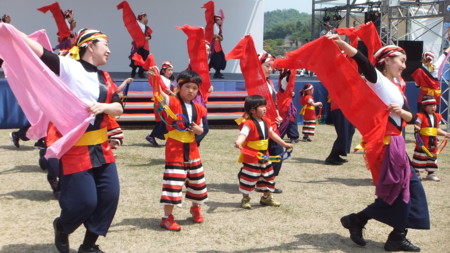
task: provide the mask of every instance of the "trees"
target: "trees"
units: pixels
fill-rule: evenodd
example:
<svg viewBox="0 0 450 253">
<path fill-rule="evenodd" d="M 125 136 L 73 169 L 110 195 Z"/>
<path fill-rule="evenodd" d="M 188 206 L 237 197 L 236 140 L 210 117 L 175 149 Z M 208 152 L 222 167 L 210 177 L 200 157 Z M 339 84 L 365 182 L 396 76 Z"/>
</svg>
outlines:
<svg viewBox="0 0 450 253">
<path fill-rule="evenodd" d="M 274 55 L 284 55 L 286 51 L 289 51 L 297 48 L 303 44 L 311 38 L 311 33 L 310 29 L 311 23 L 311 15 L 305 13 L 301 13 L 297 10 L 293 9 L 286 9 L 282 10 L 276 10 L 264 13 L 264 50 Z"/>
</svg>

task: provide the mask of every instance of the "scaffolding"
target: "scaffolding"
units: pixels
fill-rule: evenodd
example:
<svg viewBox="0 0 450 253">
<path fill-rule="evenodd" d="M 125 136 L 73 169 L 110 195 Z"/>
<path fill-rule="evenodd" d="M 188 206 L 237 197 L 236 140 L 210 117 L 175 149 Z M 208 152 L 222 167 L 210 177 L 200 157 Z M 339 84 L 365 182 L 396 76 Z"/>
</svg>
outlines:
<svg viewBox="0 0 450 253">
<path fill-rule="evenodd" d="M 318 38 L 321 33 L 322 28 L 327 24 L 333 27 L 356 27 L 360 24 L 368 21 L 372 21 L 377 25 L 382 42 L 386 44 L 398 44 L 401 40 L 412 41 L 422 41 L 425 35 L 436 37 L 433 41 L 443 41 L 436 51 L 442 52 L 442 47 L 449 47 L 448 33 L 450 22 L 450 11 L 445 7 L 450 5 L 450 0 L 431 1 L 423 0 L 412 0 L 408 1 L 392 0 L 373 1 L 367 0 L 362 1 L 354 0 L 312 0 L 312 20 L 311 25 L 312 35 L 312 39 Z M 439 111 L 443 116 L 448 132 L 450 128 L 450 118 L 449 107 L 450 93 L 449 89 L 450 85 L 450 73 L 449 62 L 447 61 L 441 76 L 441 102 Z M 430 25 L 425 25 L 422 20 L 434 18 L 437 20 Z M 438 27 L 440 32 L 435 32 Z M 410 28 L 415 26 L 415 30 Z"/>
</svg>

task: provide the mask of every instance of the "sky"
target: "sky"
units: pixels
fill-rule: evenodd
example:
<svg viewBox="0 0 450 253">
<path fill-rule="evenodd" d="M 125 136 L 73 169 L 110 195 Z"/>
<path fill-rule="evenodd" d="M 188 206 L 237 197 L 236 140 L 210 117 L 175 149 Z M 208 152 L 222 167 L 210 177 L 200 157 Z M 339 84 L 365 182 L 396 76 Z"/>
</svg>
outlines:
<svg viewBox="0 0 450 253">
<path fill-rule="evenodd" d="M 300 12 L 304 12 L 310 14 L 312 13 L 312 0 L 263 0 L 263 4 L 265 5 L 265 11 L 270 11 L 278 9 L 296 9 Z"/>
</svg>

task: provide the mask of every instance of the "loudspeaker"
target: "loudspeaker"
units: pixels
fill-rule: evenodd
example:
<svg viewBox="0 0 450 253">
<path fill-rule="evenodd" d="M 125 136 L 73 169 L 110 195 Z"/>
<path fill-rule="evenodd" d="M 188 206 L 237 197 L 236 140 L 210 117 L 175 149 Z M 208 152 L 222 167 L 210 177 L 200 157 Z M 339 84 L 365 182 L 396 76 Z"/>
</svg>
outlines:
<svg viewBox="0 0 450 253">
<path fill-rule="evenodd" d="M 423 41 L 398 41 L 398 46 L 403 48 L 405 51 L 407 56 L 406 69 L 403 71 L 402 76 L 403 77 L 405 81 L 413 81 L 411 75 L 415 70 L 421 66 L 421 61 L 423 49 Z"/>
</svg>

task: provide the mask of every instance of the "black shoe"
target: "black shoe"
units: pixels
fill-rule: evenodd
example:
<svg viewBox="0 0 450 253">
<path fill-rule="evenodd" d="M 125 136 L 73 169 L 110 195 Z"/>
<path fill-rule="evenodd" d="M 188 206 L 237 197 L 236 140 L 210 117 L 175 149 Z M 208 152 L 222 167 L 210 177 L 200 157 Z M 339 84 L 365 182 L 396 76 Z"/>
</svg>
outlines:
<svg viewBox="0 0 450 253">
<path fill-rule="evenodd" d="M 342 161 L 340 162 L 344 163 L 348 162 L 348 160 L 343 158 L 339 156 L 338 155 L 338 159 L 336 160 Z"/>
<path fill-rule="evenodd" d="M 153 137 L 149 135 L 147 137 L 146 135 L 146 140 L 152 145 L 150 146 L 158 147 L 159 145 L 156 141 L 155 137 Z"/>
<path fill-rule="evenodd" d="M 364 240 L 362 232 L 365 224 L 361 223 L 356 215 L 357 214 L 352 213 L 352 214 L 342 217 L 340 220 L 343 227 L 349 230 L 350 234 L 350 238 L 353 242 L 357 244 L 357 245 L 364 246 L 366 245 L 366 241 Z"/>
<path fill-rule="evenodd" d="M 68 234 L 58 230 L 57 225 L 59 218 L 56 218 L 53 223 L 54 230 L 55 236 L 55 245 L 59 253 L 69 253 L 69 245 Z"/>
<path fill-rule="evenodd" d="M 104 251 L 100 250 L 99 245 L 95 245 L 89 248 L 87 248 L 83 245 L 80 245 L 78 252 L 79 253 L 104 253 Z"/>
<path fill-rule="evenodd" d="M 327 157 L 325 161 L 325 164 L 330 165 L 341 165 L 345 162 L 343 162 L 337 159 L 331 157 Z"/>
<path fill-rule="evenodd" d="M 275 188 L 273 192 L 273 193 L 280 194 L 283 192 L 281 189 L 277 188 Z"/>
<path fill-rule="evenodd" d="M 35 141 L 34 148 L 37 149 L 44 149 L 48 148 L 46 146 L 45 140 L 43 139 L 39 139 L 36 143 Z"/>
<path fill-rule="evenodd" d="M 213 77 L 215 79 L 224 79 L 223 75 L 221 74 L 214 74 Z"/>
<path fill-rule="evenodd" d="M 420 248 L 414 245 L 407 239 L 406 240 L 407 229 L 403 232 L 393 231 L 389 234 L 388 239 L 384 245 L 384 249 L 387 251 L 397 251 L 416 252 L 420 252 Z"/>
<path fill-rule="evenodd" d="M 15 134 L 17 133 L 11 132 L 10 131 L 9 136 L 13 144 L 16 148 L 20 148 L 19 139 L 19 137 Z"/>
</svg>

